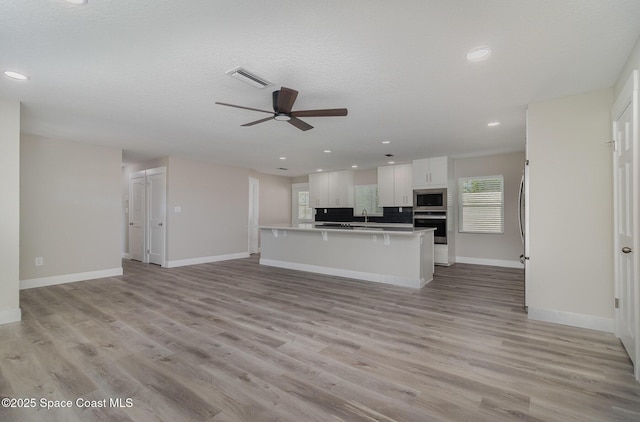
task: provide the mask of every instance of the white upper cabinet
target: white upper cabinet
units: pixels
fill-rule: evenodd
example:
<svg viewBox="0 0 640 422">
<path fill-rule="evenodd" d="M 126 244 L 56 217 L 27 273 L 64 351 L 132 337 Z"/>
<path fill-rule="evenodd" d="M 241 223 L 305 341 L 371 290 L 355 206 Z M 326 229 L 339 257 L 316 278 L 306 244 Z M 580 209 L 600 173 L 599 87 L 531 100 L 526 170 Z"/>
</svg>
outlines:
<svg viewBox="0 0 640 422">
<path fill-rule="evenodd" d="M 309 174 L 309 203 L 311 208 L 319 208 L 328 207 L 328 178 L 327 173 L 319 173 L 315 174 Z"/>
<path fill-rule="evenodd" d="M 413 161 L 412 177 L 413 181 L 413 188 L 436 188 L 447 187 L 448 179 L 448 157 L 437 157 L 433 158 L 423 159 Z"/>
<path fill-rule="evenodd" d="M 345 170 L 343 171 L 339 171 L 327 173 L 329 177 L 329 194 L 328 198 L 329 202 L 329 207 L 354 207 L 354 172 L 349 170 Z"/>
<path fill-rule="evenodd" d="M 382 207 L 389 206 L 394 206 L 395 198 L 394 166 L 381 166 L 377 168 L 378 201 L 378 206 Z"/>
<path fill-rule="evenodd" d="M 310 206 L 314 208 L 346 208 L 353 207 L 354 203 L 353 195 L 354 181 L 354 173 L 350 170 L 344 170 L 344 171 L 310 174 L 309 177 Z"/>
<path fill-rule="evenodd" d="M 398 206 L 412 206 L 413 204 L 412 170 L 412 164 L 403 164 L 401 165 L 396 165 L 394 173 L 395 197 L 395 201 Z"/>
<path fill-rule="evenodd" d="M 381 207 L 391 207 L 412 206 L 413 202 L 412 183 L 412 164 L 403 164 L 401 165 L 395 165 L 378 167 L 378 205 Z"/>
</svg>

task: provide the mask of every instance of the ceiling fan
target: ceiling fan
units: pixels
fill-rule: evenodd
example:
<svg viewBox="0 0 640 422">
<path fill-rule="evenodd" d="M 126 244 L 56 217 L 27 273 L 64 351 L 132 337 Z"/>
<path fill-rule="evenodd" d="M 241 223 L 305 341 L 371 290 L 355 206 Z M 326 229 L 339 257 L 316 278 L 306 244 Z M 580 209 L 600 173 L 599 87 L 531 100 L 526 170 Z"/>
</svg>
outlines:
<svg viewBox="0 0 640 422">
<path fill-rule="evenodd" d="M 328 109 L 306 110 L 291 111 L 299 91 L 284 87 L 280 89 L 272 92 L 273 112 L 269 111 L 220 102 L 216 102 L 216 104 L 232 107 L 262 112 L 272 114 L 270 117 L 247 123 L 240 126 L 250 126 L 272 120 L 286 121 L 292 125 L 303 131 L 311 130 L 314 127 L 299 119 L 299 117 L 321 117 L 346 116 L 348 112 L 347 108 Z"/>
</svg>

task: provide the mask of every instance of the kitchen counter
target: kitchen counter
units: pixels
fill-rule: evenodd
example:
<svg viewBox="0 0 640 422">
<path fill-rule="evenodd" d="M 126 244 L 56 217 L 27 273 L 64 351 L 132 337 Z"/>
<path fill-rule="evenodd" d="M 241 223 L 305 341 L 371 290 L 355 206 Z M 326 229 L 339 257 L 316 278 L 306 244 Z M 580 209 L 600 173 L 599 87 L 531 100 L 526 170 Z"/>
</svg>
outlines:
<svg viewBox="0 0 640 422">
<path fill-rule="evenodd" d="M 369 234 L 376 232 L 401 235 L 416 236 L 423 234 L 428 231 L 433 231 L 436 229 L 430 228 L 415 228 L 409 225 L 405 226 L 389 225 L 374 224 L 368 225 L 361 224 L 344 226 L 339 223 L 309 224 L 287 225 L 282 225 L 260 226 L 261 229 L 286 230 L 312 231 L 335 230 L 342 230 L 355 233 L 362 232 Z"/>
<path fill-rule="evenodd" d="M 305 271 L 416 288 L 420 288 L 433 279 L 434 251 L 433 242 L 434 228 L 415 229 L 410 226 L 404 227 L 377 225 L 342 227 L 338 225 L 301 224 L 299 225 L 281 225 L 261 226 L 261 253 L 260 264 L 264 265 Z"/>
</svg>

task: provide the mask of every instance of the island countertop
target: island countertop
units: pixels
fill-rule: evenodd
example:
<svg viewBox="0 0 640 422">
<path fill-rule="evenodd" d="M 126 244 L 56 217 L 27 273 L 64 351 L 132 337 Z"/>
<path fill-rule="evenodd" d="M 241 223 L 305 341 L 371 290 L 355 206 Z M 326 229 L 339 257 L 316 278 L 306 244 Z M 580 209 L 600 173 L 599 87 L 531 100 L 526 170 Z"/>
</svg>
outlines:
<svg viewBox="0 0 640 422">
<path fill-rule="evenodd" d="M 434 228 L 416 229 L 410 226 L 400 227 L 378 226 L 360 226 L 342 227 L 338 224 L 323 225 L 311 224 L 271 225 L 260 226 L 261 257 L 260 264 L 264 265 L 305 271 L 416 288 L 420 288 L 433 279 L 434 251 Z"/>
<path fill-rule="evenodd" d="M 320 224 L 309 224 L 299 224 L 295 225 L 291 224 L 273 225 L 260 226 L 260 229 L 285 230 L 306 231 L 337 231 L 346 233 L 385 234 L 407 236 L 418 236 L 423 235 L 428 232 L 434 232 L 435 228 L 415 228 L 411 226 L 406 227 L 375 225 L 364 225 L 342 226 L 338 224 L 332 224 L 328 225 Z"/>
</svg>

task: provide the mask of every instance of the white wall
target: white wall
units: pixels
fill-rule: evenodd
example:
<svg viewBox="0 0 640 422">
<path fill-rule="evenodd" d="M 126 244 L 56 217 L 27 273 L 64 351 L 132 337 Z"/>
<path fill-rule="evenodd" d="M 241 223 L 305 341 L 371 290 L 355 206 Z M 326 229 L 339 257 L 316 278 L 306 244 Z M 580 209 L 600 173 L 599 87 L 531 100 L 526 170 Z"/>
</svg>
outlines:
<svg viewBox="0 0 640 422">
<path fill-rule="evenodd" d="M 121 252 L 121 150 L 88 144 L 23 135 L 21 139 L 20 171 L 21 175 L 20 198 L 21 215 L 20 238 L 20 276 L 22 288 L 122 274 Z M 36 267 L 34 261 L 36 257 L 43 257 L 44 265 Z"/>
<path fill-rule="evenodd" d="M 377 168 L 372 168 L 374 169 L 358 170 L 354 171 L 354 185 L 377 185 Z"/>
<path fill-rule="evenodd" d="M 611 148 L 604 143 L 611 138 L 610 110 L 613 98 L 613 89 L 599 91 L 528 105 L 528 158 L 530 162 L 529 196 L 530 226 L 530 259 L 527 270 L 529 317 L 608 331 L 613 331 L 613 300 L 612 167 Z"/>
<path fill-rule="evenodd" d="M 19 306 L 19 281 L 20 207 L 20 103 L 16 101 L 0 100 L 0 191 L 2 195 L 2 207 L 0 207 L 0 324 L 18 321 L 22 318 Z"/>
<path fill-rule="evenodd" d="M 292 196 L 291 192 L 292 178 L 284 176 L 272 175 L 265 174 L 252 171 L 250 175 L 259 181 L 259 225 L 274 224 L 289 224 L 291 221 L 292 203 L 291 205 Z"/>
<path fill-rule="evenodd" d="M 518 199 L 521 178 L 523 173 L 525 158 L 525 152 L 513 152 L 515 153 L 501 154 L 472 158 L 458 159 L 454 161 L 456 183 L 459 178 L 470 177 L 502 175 L 504 182 L 504 234 L 494 234 L 458 233 L 456 228 L 455 241 L 456 262 L 461 262 L 522 268 L 518 257 L 523 253 L 523 245 L 521 240 L 518 217 L 519 213 L 519 204 Z"/>
<path fill-rule="evenodd" d="M 207 162 L 169 156 L 167 179 L 167 260 L 169 266 L 178 266 L 248 256 L 248 208 L 249 194 L 248 181 L 250 170 L 242 168 L 222 166 Z M 180 213 L 175 212 L 176 205 L 182 208 Z"/>
<path fill-rule="evenodd" d="M 621 92 L 630 76 L 633 70 L 640 69 L 640 37 L 639 37 L 619 76 L 619 77 L 614 87 L 614 98 Z"/>
</svg>

